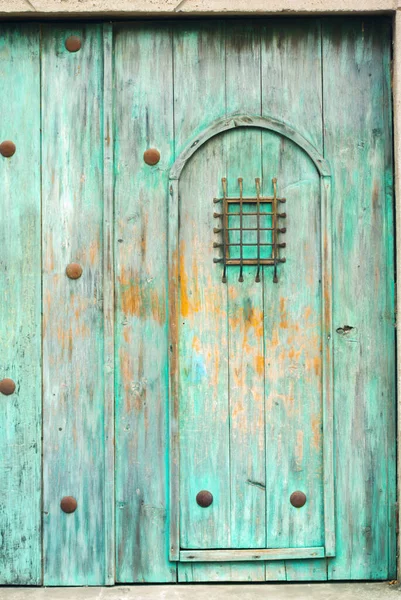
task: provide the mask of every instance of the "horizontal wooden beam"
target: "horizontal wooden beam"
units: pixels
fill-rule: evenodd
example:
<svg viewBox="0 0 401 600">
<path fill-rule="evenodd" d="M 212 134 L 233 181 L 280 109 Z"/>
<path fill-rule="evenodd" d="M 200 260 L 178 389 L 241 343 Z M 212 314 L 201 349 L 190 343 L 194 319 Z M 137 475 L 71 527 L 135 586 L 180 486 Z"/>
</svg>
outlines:
<svg viewBox="0 0 401 600">
<path fill-rule="evenodd" d="M 234 561 L 254 561 L 275 560 L 325 558 L 325 551 L 324 547 L 308 547 L 310 548 L 252 549 L 242 550 L 238 549 L 204 550 L 181 550 L 179 556 L 179 560 L 183 562 L 211 562 Z"/>
</svg>

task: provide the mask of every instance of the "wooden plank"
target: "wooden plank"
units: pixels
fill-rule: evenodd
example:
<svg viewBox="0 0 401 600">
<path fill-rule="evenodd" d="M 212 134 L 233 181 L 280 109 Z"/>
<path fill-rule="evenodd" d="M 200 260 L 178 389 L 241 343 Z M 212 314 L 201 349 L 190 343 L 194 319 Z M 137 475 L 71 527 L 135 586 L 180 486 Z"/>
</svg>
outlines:
<svg viewBox="0 0 401 600">
<path fill-rule="evenodd" d="M 103 145 L 102 108 L 103 80 L 103 28 L 97 25 L 71 26 L 51 24 L 42 28 L 42 135 L 43 261 L 43 383 L 44 585 L 100 585 L 106 582 L 105 524 L 110 525 L 110 510 L 104 503 L 113 501 L 113 497 L 105 493 L 105 486 L 109 481 L 110 456 L 106 459 L 104 428 L 109 416 L 109 406 L 105 409 L 104 359 L 103 236 Z M 79 506 L 74 514 L 65 514 L 59 507 L 63 496 L 74 496 Z M 69 262 L 78 262 L 83 268 L 82 276 L 76 280 L 68 279 L 65 270 Z M 78 35 L 82 41 L 82 48 L 76 53 L 67 52 L 64 41 L 71 35 Z M 109 288 L 107 310 L 110 312 Z"/>
<path fill-rule="evenodd" d="M 264 399 L 263 285 L 255 283 L 255 267 L 230 267 L 227 271 L 228 306 L 229 390 L 230 416 L 230 480 L 231 487 L 230 544 L 231 548 L 264 548 L 266 543 L 265 514 L 265 454 Z M 261 99 L 260 28 L 253 23 L 226 23 L 226 113 L 260 113 Z M 262 178 L 261 131 L 253 128 L 243 128 L 225 133 L 225 155 L 228 196 L 239 197 L 239 177 L 243 178 L 243 195 L 252 197 L 256 196 L 255 178 Z M 244 243 L 255 243 L 254 233 L 244 231 L 243 238 Z M 249 204 L 244 206 L 245 213 L 255 209 Z M 260 566 L 260 578 L 264 579 L 264 565 Z M 240 270 L 244 281 L 239 283 Z M 244 257 L 248 257 L 245 246 Z"/>
<path fill-rule="evenodd" d="M 114 394 L 114 244 L 114 164 L 113 149 L 114 145 L 113 132 L 113 73 L 112 46 L 113 32 L 111 24 L 103 24 L 103 57 L 104 61 L 103 92 L 103 238 L 103 301 L 104 323 L 104 413 L 105 467 L 104 504 L 105 510 L 105 585 L 114 585 L 116 579 L 115 564 L 115 474 L 115 436 L 114 413 L 115 409 Z"/>
<path fill-rule="evenodd" d="M 334 181 L 333 197 L 337 199 L 333 206 L 335 276 L 333 282 L 334 303 L 335 399 L 335 436 L 337 555 L 329 564 L 329 578 L 334 579 L 386 579 L 394 574 L 395 558 L 393 503 L 395 496 L 395 358 L 394 325 L 394 280 L 392 210 L 392 172 L 390 122 L 389 63 L 391 24 L 389 20 L 359 19 L 323 21 L 323 68 L 325 135 L 325 155 L 333 165 Z"/>
<path fill-rule="evenodd" d="M 0 585 L 38 585 L 42 582 L 41 565 L 41 284 L 40 211 L 40 94 L 39 25 L 8 25 L 3 23 L 0 32 L 0 75 L 3 93 L 0 98 L 0 141 L 11 140 L 16 144 L 16 153 L 10 158 L 0 157 L 0 177 L 2 184 L 0 203 L 1 218 L 0 235 L 0 284 L 2 309 L 0 315 L 0 379 L 12 378 L 16 385 L 15 393 L 8 396 L 0 395 L 0 465 L 1 495 L 0 525 L 1 535 L 0 568 Z"/>
<path fill-rule="evenodd" d="M 225 550 L 189 550 L 180 552 L 180 561 L 196 562 L 239 561 L 256 561 L 275 560 L 300 559 L 321 558 L 325 556 L 325 547 L 314 547 L 312 548 L 293 548 L 271 549 Z"/>
<path fill-rule="evenodd" d="M 263 154 L 264 163 L 269 166 L 271 176 L 278 176 L 279 194 L 289 198 L 286 208 L 288 218 L 286 239 L 288 248 L 287 262 L 280 270 L 278 288 L 280 297 L 274 302 L 271 294 L 276 292 L 265 275 L 265 306 L 272 305 L 266 312 L 265 325 L 266 333 L 279 325 L 276 339 L 274 333 L 266 337 L 267 366 L 266 381 L 267 404 L 266 408 L 267 432 L 266 454 L 269 458 L 270 477 L 266 494 L 274 499 L 267 507 L 268 545 L 299 545 L 301 540 L 312 545 L 324 543 L 316 518 L 322 508 L 322 493 L 316 475 L 322 473 L 322 446 L 321 437 L 322 415 L 316 400 L 321 391 L 312 398 L 308 392 L 298 397 L 296 375 L 304 361 L 319 361 L 318 347 L 312 357 L 311 346 L 304 352 L 301 338 L 294 328 L 298 322 L 307 337 L 313 335 L 313 327 L 320 338 L 319 323 L 312 324 L 306 313 L 297 317 L 293 310 L 295 302 L 301 306 L 308 296 L 307 289 L 303 298 L 296 301 L 291 283 L 286 278 L 298 268 L 295 264 L 291 266 L 291 249 L 301 232 L 291 229 L 291 223 L 299 223 L 308 238 L 308 227 L 304 212 L 297 217 L 298 193 L 308 207 L 309 223 L 313 222 L 313 213 L 319 224 L 319 211 L 313 199 L 321 193 L 313 182 L 315 177 L 310 165 L 290 143 L 266 138 Z M 319 20 L 274 20 L 274 26 L 266 26 L 262 34 L 262 114 L 282 120 L 299 131 L 322 153 L 321 32 Z M 266 580 L 301 578 L 313 580 L 327 577 L 325 560 L 303 560 L 266 565 Z M 294 354 L 284 359 L 283 365 L 290 367 L 284 388 L 292 381 L 293 391 L 282 389 L 283 398 L 272 402 L 270 377 L 281 379 L 273 347 L 278 340 L 282 350 L 288 342 L 288 353 L 294 348 Z M 294 486 L 306 485 L 311 490 L 315 523 L 306 522 L 301 509 L 296 513 L 288 510 L 288 499 Z M 308 272 L 317 285 L 320 267 L 312 265 L 306 255 Z M 309 298 L 314 314 L 320 313 L 318 300 L 313 294 Z M 306 387 L 318 385 L 310 372 L 302 374 L 305 379 L 313 379 Z M 299 413 L 296 398 L 302 397 L 303 410 Z M 303 263 L 302 248 L 296 257 L 297 264 Z M 286 404 L 285 398 L 293 398 L 295 404 Z M 311 437 L 311 419 L 316 433 Z M 318 245 L 312 253 L 321 254 Z M 304 283 L 299 281 L 299 289 L 305 288 Z M 298 181 L 299 191 L 292 185 Z M 280 386 L 275 382 L 276 392 Z M 289 180 L 290 168 L 293 172 Z M 280 432 L 279 422 L 283 424 Z M 293 200 L 289 197 L 295 193 Z"/>
<path fill-rule="evenodd" d="M 186 227 L 184 245 L 180 248 L 181 304 L 180 328 L 188 327 L 185 337 L 181 336 L 180 357 L 194 355 L 192 365 L 180 362 L 179 371 L 182 385 L 191 385 L 191 372 L 198 377 L 202 372 L 206 374 L 198 384 L 196 397 L 180 394 L 181 545 L 188 547 L 226 547 L 229 543 L 230 503 L 228 399 L 226 383 L 228 379 L 227 334 L 227 288 L 221 283 L 221 271 L 213 265 L 214 252 L 210 240 L 210 232 L 214 231 L 212 198 L 221 194 L 221 178 L 224 174 L 224 141 L 215 139 L 203 147 L 187 165 L 180 182 L 180 191 L 185 190 L 186 201 L 180 201 L 181 223 L 196 223 L 196 227 Z M 177 154 L 214 119 L 225 116 L 225 52 L 224 23 L 220 21 L 182 24 L 174 30 L 174 51 L 175 133 Z M 194 581 L 230 579 L 232 569 L 218 565 L 186 565 L 182 563 L 178 565 L 179 581 Z M 213 505 L 207 509 L 198 508 L 194 498 L 200 489 L 210 489 L 214 496 Z M 217 308 L 204 313 L 208 306 Z M 185 367 L 189 378 L 184 381 Z M 191 428 L 198 431 L 197 435 L 191 434 Z M 195 311 L 203 306 L 201 314 Z M 207 418 L 208 428 L 203 427 Z"/>
<path fill-rule="evenodd" d="M 176 566 L 168 560 L 169 537 L 168 468 L 168 418 L 167 245 L 168 173 L 174 156 L 173 129 L 172 37 L 170 25 L 139 23 L 115 26 L 114 60 L 115 70 L 115 193 L 116 315 L 116 484 L 117 578 L 118 582 L 173 582 L 176 578 Z M 145 164 L 142 153 L 152 146 L 160 151 L 161 159 L 155 167 Z"/>
</svg>

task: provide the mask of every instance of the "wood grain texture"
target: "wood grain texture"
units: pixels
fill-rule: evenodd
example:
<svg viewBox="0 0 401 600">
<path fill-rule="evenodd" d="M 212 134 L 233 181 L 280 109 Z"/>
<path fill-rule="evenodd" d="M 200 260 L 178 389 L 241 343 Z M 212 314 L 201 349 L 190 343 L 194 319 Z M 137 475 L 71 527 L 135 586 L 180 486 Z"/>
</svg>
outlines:
<svg viewBox="0 0 401 600">
<path fill-rule="evenodd" d="M 49 25 L 42 28 L 42 153 L 43 237 L 43 340 L 44 520 L 44 584 L 49 585 L 98 585 L 106 582 L 105 531 L 106 514 L 111 515 L 105 504 L 113 501 L 112 494 L 105 496 L 106 484 L 104 382 L 103 245 L 103 30 L 101 26 L 93 25 L 68 27 Z M 74 496 L 79 504 L 75 513 L 66 514 L 60 510 L 60 499 L 68 495 Z M 70 280 L 64 271 L 69 262 L 78 262 L 84 270 L 80 279 Z M 65 38 L 76 34 L 83 42 L 80 51 L 72 54 L 65 49 Z"/>
<path fill-rule="evenodd" d="M 167 239 L 168 171 L 173 159 L 172 36 L 170 26 L 139 24 L 135 26 L 118 26 L 115 33 L 114 49 L 115 79 L 114 109 L 115 131 L 115 191 L 116 313 L 116 470 L 117 582 L 141 582 L 176 581 L 176 565 L 168 561 L 169 527 L 168 492 L 168 396 L 167 313 Z M 160 162 L 153 167 L 144 163 L 143 154 L 147 148 L 157 148 L 162 156 Z"/>
<path fill-rule="evenodd" d="M 232 548 L 264 548 L 266 543 L 265 503 L 266 499 L 264 404 L 264 355 L 263 285 L 255 283 L 255 267 L 231 267 L 227 273 L 228 350 L 229 370 L 228 388 L 229 393 L 230 467 L 231 504 L 230 513 L 230 544 Z M 225 32 L 226 72 L 226 113 L 260 113 L 261 64 L 260 45 L 260 30 L 252 23 L 245 25 L 227 23 Z M 243 192 L 245 196 L 256 197 L 256 178 L 261 178 L 263 172 L 262 163 L 261 130 L 242 128 L 225 134 L 225 168 L 228 195 L 234 197 L 239 195 L 239 176 L 243 179 Z M 255 234 L 244 231 L 243 238 L 244 243 L 255 243 Z M 256 253 L 248 247 L 244 247 L 244 258 Z M 244 205 L 244 213 L 255 211 L 253 205 Z M 264 578 L 264 568 L 259 568 L 260 576 Z M 244 281 L 239 283 L 240 271 Z"/>
<path fill-rule="evenodd" d="M 240 562 L 245 561 L 261 561 L 272 560 L 295 559 L 325 558 L 325 547 L 314 547 L 312 548 L 303 548 L 263 549 L 250 549 L 246 550 L 242 549 L 234 550 L 189 550 L 180 552 L 180 560 L 190 562 L 200 561 L 209 562 L 226 561 L 224 562 L 236 561 Z"/>
<path fill-rule="evenodd" d="M 216 412 L 216 422 L 210 430 L 200 431 L 197 442 L 200 446 L 194 448 L 189 436 L 188 440 L 190 456 L 181 451 L 185 467 L 190 470 L 191 458 L 197 455 L 195 476 L 189 482 L 189 489 L 185 491 L 185 482 L 181 484 L 185 495 L 184 516 L 190 509 L 195 520 L 190 531 L 200 535 L 194 525 L 198 524 L 205 533 L 205 541 L 210 544 L 213 540 L 227 543 L 229 538 L 230 501 L 228 400 L 227 391 L 222 389 L 228 377 L 227 354 L 221 353 L 222 362 L 214 365 L 213 360 L 220 353 L 219 346 L 227 351 L 227 291 L 221 282 L 221 271 L 213 269 L 213 239 L 211 234 L 214 224 L 211 218 L 213 210 L 212 198 L 221 193 L 220 180 L 223 175 L 224 159 L 224 142 L 219 139 L 204 147 L 205 152 L 198 163 L 187 167 L 193 169 L 193 183 L 188 169 L 186 176 L 186 189 L 199 198 L 202 182 L 210 199 L 210 212 L 194 214 L 193 199 L 181 203 L 185 215 L 192 212 L 191 221 L 200 222 L 204 238 L 195 229 L 186 231 L 186 246 L 180 249 L 184 271 L 181 275 L 181 299 L 184 284 L 186 288 L 184 296 L 188 298 L 188 313 L 181 322 L 201 324 L 196 312 L 196 304 L 205 300 L 199 296 L 201 287 L 198 283 L 198 277 L 208 281 L 206 294 L 211 307 L 219 297 L 219 314 L 204 316 L 208 324 L 209 335 L 201 341 L 200 331 L 197 332 L 191 370 L 201 376 L 203 368 L 213 375 L 213 385 L 209 387 L 203 375 L 203 389 L 207 391 L 199 407 L 200 413 L 212 409 Z M 186 23 L 174 29 L 174 95 L 176 156 L 199 133 L 215 119 L 225 115 L 225 50 L 224 23 L 219 21 L 204 23 Z M 214 563 L 192 565 L 178 563 L 178 581 L 199 581 L 260 580 L 259 572 L 260 566 Z M 209 519 L 209 526 L 203 510 L 195 504 L 196 493 L 203 487 L 202 482 L 213 486 L 212 490 L 221 506 Z M 188 242 L 195 249 L 193 265 L 185 256 L 184 251 L 189 249 Z M 191 413 L 185 418 L 185 405 L 181 413 L 189 425 L 191 415 L 195 418 L 194 407 L 189 407 Z M 210 174 L 205 167 L 204 159 L 209 160 Z M 200 460 L 203 452 L 206 457 L 205 465 Z M 213 481 L 209 480 L 213 473 L 219 474 Z M 214 386 L 220 386 L 220 395 Z M 218 519 L 222 517 L 227 520 L 223 523 Z"/>
<path fill-rule="evenodd" d="M 332 162 L 334 177 L 334 260 L 335 270 L 333 283 L 334 303 L 335 400 L 336 521 L 338 545 L 337 556 L 329 562 L 329 579 L 384 579 L 393 577 L 395 571 L 394 511 L 395 485 L 395 386 L 393 221 L 391 136 L 390 132 L 391 114 L 389 78 L 390 22 L 371 19 L 353 19 L 345 21 L 325 21 L 323 25 L 323 67 L 325 134 L 325 155 Z"/>
<path fill-rule="evenodd" d="M 115 427 L 114 418 L 115 408 L 114 331 L 114 200 L 114 168 L 113 93 L 113 30 L 111 24 L 103 24 L 103 55 L 104 59 L 103 90 L 103 301 L 104 323 L 104 424 L 105 456 L 105 480 L 103 501 L 105 509 L 105 548 L 104 552 L 105 564 L 105 584 L 112 585 L 116 582 L 115 554 Z"/>
<path fill-rule="evenodd" d="M 281 20 L 274 21 L 271 26 L 265 25 L 262 36 L 262 112 L 281 119 L 298 130 L 323 154 L 321 71 L 321 29 L 319 20 L 304 19 L 303 21 L 292 19 L 287 21 Z M 276 161 L 278 156 L 282 157 L 276 167 L 280 193 L 286 197 L 288 193 L 281 175 L 281 161 L 285 159 L 287 165 L 293 164 L 294 173 L 292 180 L 300 182 L 302 198 L 312 192 L 314 175 L 297 151 L 291 145 L 285 142 L 280 150 L 277 144 L 276 152 L 266 147 L 263 158 L 269 163 L 269 155 Z M 266 579 L 271 580 L 296 578 L 310 580 L 326 575 L 326 568 L 322 560 L 266 564 Z M 301 422 L 299 426 L 291 415 L 282 415 L 294 436 L 294 440 L 298 439 L 292 450 L 283 448 L 283 452 L 295 452 L 294 457 L 303 447 L 308 448 L 308 437 L 301 442 L 304 436 L 307 416 L 302 412 L 300 416 Z M 320 463 L 319 452 L 322 419 L 317 404 L 309 416 L 314 419 L 315 439 L 319 440 L 315 447 L 309 446 L 316 465 Z M 292 358 L 288 357 L 288 366 L 292 363 L 296 366 L 298 356 L 298 367 L 305 364 L 302 350 L 300 355 L 295 353 Z M 304 455 L 297 468 L 297 459 L 291 463 L 294 467 L 293 475 L 302 476 L 302 463 L 307 464 L 307 459 Z M 290 302 L 292 291 L 286 290 L 289 295 L 286 302 L 285 294 L 280 294 L 285 313 Z M 296 345 L 300 351 L 303 343 L 296 334 L 291 343 L 296 352 Z M 303 331 L 308 325 L 305 315 L 293 321 L 302 325 Z M 279 487 L 282 479 L 285 488 L 290 483 L 277 472 Z M 291 267 L 286 264 L 282 270 L 284 279 Z M 279 528 L 274 535 L 279 533 L 284 524 L 278 518 Z M 293 243 L 289 232 L 287 241 L 290 249 Z M 281 510 L 277 497 L 273 503 L 277 509 Z M 282 318 L 277 314 L 275 323 L 282 323 Z M 286 213 L 291 214 L 290 205 L 286 204 Z M 270 301 L 265 290 L 265 305 Z M 270 365 L 270 372 L 274 374 L 274 366 Z M 289 331 L 279 328 L 282 334 Z M 311 264 L 308 272 L 314 272 Z M 274 427 L 274 421 L 270 421 L 270 425 Z M 269 432 L 265 438 L 269 441 Z M 276 451 L 273 445 L 273 456 Z M 267 415 L 271 413 L 267 407 Z M 317 319 L 314 326 L 318 326 Z M 295 373 L 297 369 L 289 371 Z"/>
<path fill-rule="evenodd" d="M 16 385 L 16 391 L 10 396 L 0 396 L 0 584 L 39 585 L 42 579 L 41 568 L 41 342 L 40 217 L 40 92 L 39 27 L 35 25 L 3 25 L 0 32 L 0 77 L 2 84 L 2 93 L 0 97 L 0 141 L 11 140 L 16 144 L 16 153 L 10 158 L 0 157 L 0 178 L 2 187 L 0 199 L 0 297 L 1 301 L 0 320 L 0 379 L 12 378 Z"/>
</svg>

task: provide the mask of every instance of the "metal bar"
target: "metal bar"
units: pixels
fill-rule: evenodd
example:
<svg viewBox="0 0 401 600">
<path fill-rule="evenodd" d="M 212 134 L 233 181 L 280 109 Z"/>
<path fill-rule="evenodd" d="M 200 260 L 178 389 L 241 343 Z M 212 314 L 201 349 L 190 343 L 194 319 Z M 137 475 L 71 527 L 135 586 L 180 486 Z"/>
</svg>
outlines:
<svg viewBox="0 0 401 600">
<path fill-rule="evenodd" d="M 262 216 L 274 216 L 274 212 L 263 212 L 265 213 L 260 212 L 259 215 Z M 234 216 L 240 216 L 240 212 L 231 212 L 227 214 L 229 217 Z M 251 212 L 247 213 L 242 213 L 246 216 L 256 216 L 259 214 L 256 212 Z M 286 218 L 286 213 L 276 213 L 276 216 L 280 218 Z M 219 217 L 220 216 L 224 216 L 224 213 L 214 213 L 215 218 Z"/>
<path fill-rule="evenodd" d="M 273 178 L 272 182 L 273 182 L 274 197 L 272 205 L 273 211 L 272 221 L 273 231 L 272 235 L 273 239 L 273 249 L 274 269 L 273 282 L 276 283 L 278 282 L 277 273 L 277 259 L 278 251 L 277 244 L 278 240 L 277 231 L 277 199 L 276 195 L 277 191 L 277 179 Z"/>
<path fill-rule="evenodd" d="M 223 260 L 224 266 L 223 271 L 222 282 L 226 283 L 227 279 L 226 274 L 226 262 L 228 249 L 227 248 L 228 238 L 228 234 L 227 201 L 227 179 L 222 177 L 222 184 L 224 197 L 223 210 L 224 211 L 223 216 Z"/>
<path fill-rule="evenodd" d="M 270 204 L 274 201 L 274 197 L 265 197 L 261 196 L 260 199 L 260 203 L 266 203 Z M 254 198 L 247 198 L 243 197 L 243 203 L 247 203 L 256 204 L 258 199 Z M 240 199 L 240 197 L 236 198 L 231 197 L 226 199 L 228 204 L 233 203 L 239 203 Z M 214 198 L 212 202 L 216 203 L 220 202 L 224 200 L 224 198 Z M 284 203 L 286 202 L 286 198 L 277 198 L 278 203 L 279 202 Z"/>
<path fill-rule="evenodd" d="M 223 247 L 224 245 L 230 247 L 240 246 L 240 242 L 236 243 L 232 242 L 224 244 L 222 243 L 214 242 L 213 245 L 214 248 Z M 260 246 L 274 246 L 276 245 L 272 243 L 267 243 L 262 242 L 261 244 L 260 242 Z M 276 244 L 279 248 L 285 248 L 287 243 L 283 242 L 281 243 Z M 243 243 L 242 246 L 249 246 L 253 247 L 257 244 L 253 243 Z"/>
<path fill-rule="evenodd" d="M 260 240 L 260 179 L 256 177 L 255 181 L 257 198 L 257 270 L 255 280 L 255 282 L 260 282 L 260 249 L 261 245 Z M 264 246 L 271 244 L 263 244 Z"/>
<path fill-rule="evenodd" d="M 239 201 L 240 210 L 239 214 L 240 220 L 240 270 L 238 282 L 243 282 L 243 200 L 242 202 L 243 194 L 243 178 L 238 178 L 239 187 L 240 191 L 240 203 Z"/>
</svg>

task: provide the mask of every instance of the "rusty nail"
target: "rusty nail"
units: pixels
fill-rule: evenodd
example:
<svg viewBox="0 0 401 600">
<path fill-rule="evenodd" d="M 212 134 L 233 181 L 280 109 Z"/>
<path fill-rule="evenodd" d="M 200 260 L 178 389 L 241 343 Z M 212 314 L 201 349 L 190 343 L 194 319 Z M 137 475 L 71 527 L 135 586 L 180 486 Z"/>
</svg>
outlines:
<svg viewBox="0 0 401 600">
<path fill-rule="evenodd" d="M 9 378 L 5 378 L 0 381 L 0 392 L 4 395 L 9 395 L 13 394 L 16 388 L 15 382 L 11 379 Z"/>
<path fill-rule="evenodd" d="M 77 279 L 81 277 L 83 270 L 81 266 L 77 263 L 70 263 L 66 268 L 66 272 L 67 276 L 71 279 Z"/>
<path fill-rule="evenodd" d="M 13 142 L 9 140 L 4 140 L 0 145 L 0 154 L 5 157 L 9 157 L 13 156 L 16 150 L 16 146 Z"/>
<path fill-rule="evenodd" d="M 143 156 L 145 163 L 152 166 L 157 164 L 159 162 L 160 158 L 160 153 L 158 150 L 154 148 L 150 148 L 145 151 Z"/>
<path fill-rule="evenodd" d="M 65 496 L 67 497 L 63 497 L 60 503 L 60 506 L 64 513 L 74 513 L 77 508 L 77 502 L 75 498 L 71 496 Z"/>
<path fill-rule="evenodd" d="M 205 508 L 211 505 L 213 501 L 213 496 L 209 491 L 205 490 L 201 490 L 197 495 L 196 497 L 196 501 L 198 505 Z"/>
<path fill-rule="evenodd" d="M 79 37 L 75 36 L 71 36 L 69 37 L 68 37 L 65 43 L 65 45 L 66 49 L 70 52 L 77 52 L 81 47 L 81 41 Z"/>
<path fill-rule="evenodd" d="M 301 491 L 296 491 L 292 493 L 290 497 L 290 501 L 293 506 L 297 508 L 299 508 L 305 505 L 307 499 L 305 494 Z"/>
</svg>

